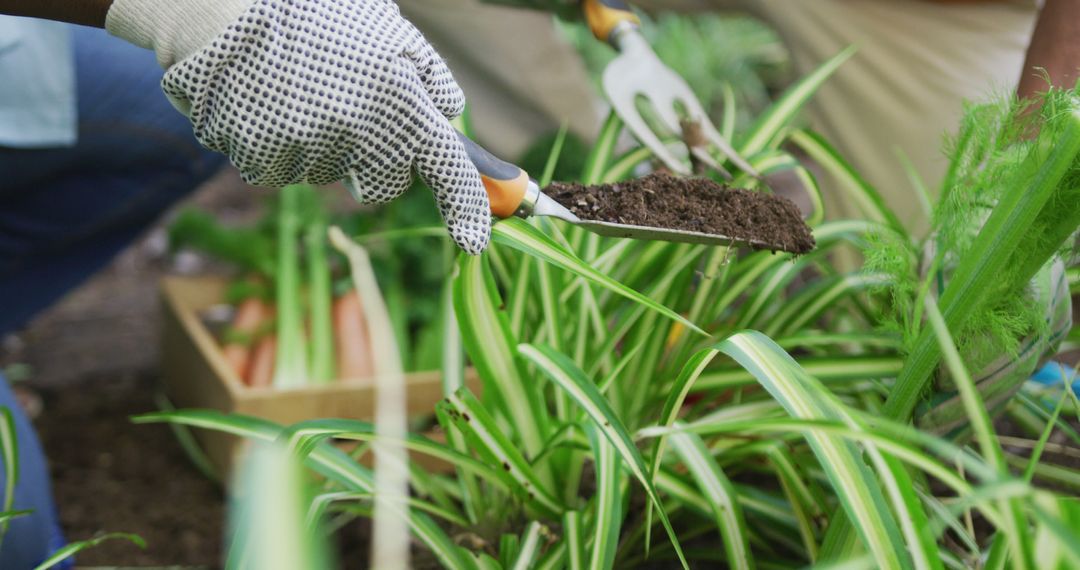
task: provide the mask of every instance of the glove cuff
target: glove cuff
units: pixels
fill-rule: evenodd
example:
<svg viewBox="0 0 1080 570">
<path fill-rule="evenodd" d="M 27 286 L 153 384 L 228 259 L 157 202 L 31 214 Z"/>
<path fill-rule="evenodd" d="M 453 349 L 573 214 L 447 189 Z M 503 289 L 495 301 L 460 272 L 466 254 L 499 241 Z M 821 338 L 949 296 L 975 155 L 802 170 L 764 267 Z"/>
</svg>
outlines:
<svg viewBox="0 0 1080 570">
<path fill-rule="evenodd" d="M 252 0 L 114 0 L 106 16 L 106 29 L 112 34 L 138 46 L 154 50 L 160 65 L 166 69 L 207 45 L 237 19 L 253 4 Z"/>
</svg>

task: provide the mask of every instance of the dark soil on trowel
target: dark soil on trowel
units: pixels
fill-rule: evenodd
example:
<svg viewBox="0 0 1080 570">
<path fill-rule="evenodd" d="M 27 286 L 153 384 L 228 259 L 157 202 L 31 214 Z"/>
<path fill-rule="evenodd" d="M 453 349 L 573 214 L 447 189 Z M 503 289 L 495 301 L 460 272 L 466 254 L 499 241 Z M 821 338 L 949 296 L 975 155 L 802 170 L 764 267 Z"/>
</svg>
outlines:
<svg viewBox="0 0 1080 570">
<path fill-rule="evenodd" d="M 706 178 L 681 178 L 660 172 L 627 182 L 590 186 L 566 183 L 552 183 L 544 192 L 582 219 L 632 225 L 683 230 L 723 236 L 750 243 L 757 249 L 781 250 L 797 254 L 807 253 L 815 247 L 815 241 L 797 206 L 788 199 L 771 194 L 727 187 Z"/>
</svg>

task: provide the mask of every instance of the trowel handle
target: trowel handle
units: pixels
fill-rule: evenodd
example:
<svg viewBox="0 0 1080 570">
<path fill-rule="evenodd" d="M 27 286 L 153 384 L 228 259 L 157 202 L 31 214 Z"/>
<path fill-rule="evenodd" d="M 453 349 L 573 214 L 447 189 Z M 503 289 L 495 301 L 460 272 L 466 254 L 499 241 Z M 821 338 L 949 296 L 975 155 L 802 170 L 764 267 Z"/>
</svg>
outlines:
<svg viewBox="0 0 1080 570">
<path fill-rule="evenodd" d="M 525 199 L 530 182 L 529 175 L 521 168 L 498 158 L 460 132 L 458 132 L 458 137 L 464 145 L 468 155 L 479 171 L 489 198 L 492 214 L 500 218 L 508 218 L 514 216 Z"/>
<path fill-rule="evenodd" d="M 583 0 L 583 8 L 586 20 L 595 37 L 605 42 L 609 42 L 613 31 L 624 22 L 629 22 L 637 26 L 641 22 L 627 3 L 620 0 Z"/>
</svg>

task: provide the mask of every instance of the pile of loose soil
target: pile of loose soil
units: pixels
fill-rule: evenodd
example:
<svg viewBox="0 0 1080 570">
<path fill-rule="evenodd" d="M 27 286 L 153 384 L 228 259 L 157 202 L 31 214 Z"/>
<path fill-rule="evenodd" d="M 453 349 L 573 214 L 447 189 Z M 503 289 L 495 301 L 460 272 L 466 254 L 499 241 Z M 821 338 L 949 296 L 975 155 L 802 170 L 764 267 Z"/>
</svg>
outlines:
<svg viewBox="0 0 1080 570">
<path fill-rule="evenodd" d="M 660 172 L 627 182 L 590 186 L 567 183 L 552 183 L 544 192 L 583 219 L 624 224 L 691 231 L 722 236 L 753 243 L 757 249 L 781 250 L 797 254 L 807 253 L 815 247 L 815 241 L 797 206 L 788 199 L 771 194 L 727 187 L 705 178 L 679 178 Z"/>
</svg>

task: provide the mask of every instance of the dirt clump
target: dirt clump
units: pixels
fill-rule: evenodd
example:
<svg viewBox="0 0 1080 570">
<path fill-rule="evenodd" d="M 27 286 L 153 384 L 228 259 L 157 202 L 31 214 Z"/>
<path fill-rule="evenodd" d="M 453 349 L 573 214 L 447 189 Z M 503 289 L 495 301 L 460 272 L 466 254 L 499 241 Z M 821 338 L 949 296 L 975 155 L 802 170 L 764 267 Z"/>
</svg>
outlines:
<svg viewBox="0 0 1080 570">
<path fill-rule="evenodd" d="M 554 183 L 545 189 L 545 193 L 583 219 L 632 225 L 683 230 L 723 236 L 750 243 L 757 249 L 781 250 L 797 254 L 807 253 L 815 247 L 815 241 L 797 206 L 786 198 L 766 193 L 728 187 L 705 178 L 679 178 L 663 172 L 658 172 L 631 181 L 591 186 L 569 183 Z"/>
</svg>

